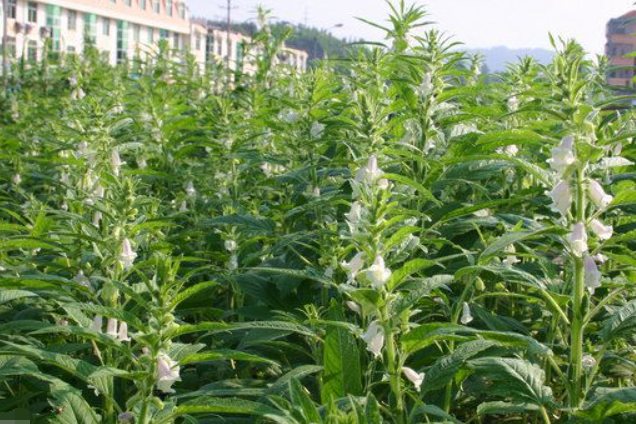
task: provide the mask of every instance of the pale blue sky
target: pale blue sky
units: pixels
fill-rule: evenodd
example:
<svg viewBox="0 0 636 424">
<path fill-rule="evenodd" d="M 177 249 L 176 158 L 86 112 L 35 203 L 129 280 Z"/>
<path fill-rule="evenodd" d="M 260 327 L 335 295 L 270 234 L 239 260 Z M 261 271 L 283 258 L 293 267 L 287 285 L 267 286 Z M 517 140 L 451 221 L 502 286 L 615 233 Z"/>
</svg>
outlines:
<svg viewBox="0 0 636 424">
<path fill-rule="evenodd" d="M 549 48 L 548 32 L 578 39 L 591 53 L 603 53 L 605 39 L 605 24 L 609 18 L 619 16 L 633 8 L 634 0 L 420 0 L 415 3 L 424 5 L 439 28 L 455 36 L 457 40 L 465 43 L 467 47 L 490 47 L 502 45 L 513 48 Z M 306 17 L 309 25 L 327 29 L 339 23 L 345 24 L 343 28 L 333 30 L 334 34 L 341 37 L 355 37 L 378 40 L 382 36 L 378 31 L 356 20 L 357 16 L 378 22 L 384 21 L 388 15 L 388 7 L 384 0 L 232 0 L 238 9 L 233 12 L 237 21 L 253 18 L 255 7 L 260 4 L 274 10 L 274 15 L 281 20 L 303 23 Z M 192 15 L 214 18 L 223 18 L 226 0 L 186 0 L 190 7 Z"/>
</svg>

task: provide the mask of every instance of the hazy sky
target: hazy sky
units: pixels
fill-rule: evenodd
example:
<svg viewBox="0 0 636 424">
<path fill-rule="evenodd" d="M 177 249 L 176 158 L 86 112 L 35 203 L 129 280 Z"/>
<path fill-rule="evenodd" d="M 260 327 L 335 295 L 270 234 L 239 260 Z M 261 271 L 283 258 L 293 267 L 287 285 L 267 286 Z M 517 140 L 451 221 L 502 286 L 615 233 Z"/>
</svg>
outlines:
<svg viewBox="0 0 636 424">
<path fill-rule="evenodd" d="M 467 47 L 490 47 L 503 45 L 513 48 L 549 48 L 548 32 L 563 36 L 577 38 L 591 53 L 603 53 L 605 41 L 605 24 L 609 18 L 619 16 L 635 7 L 632 0 L 415 0 L 416 3 L 424 5 L 438 28 L 454 35 L 457 40 L 465 43 Z M 361 17 L 377 22 L 383 22 L 388 15 L 388 7 L 384 0 L 231 0 L 239 8 L 233 12 L 235 20 L 246 20 L 254 17 L 255 6 L 261 4 L 273 10 L 276 18 L 288 21 L 302 23 L 306 20 L 309 25 L 327 29 L 341 23 L 345 27 L 331 31 L 339 37 L 352 37 L 379 40 L 383 35 L 379 32 L 354 18 Z M 226 5 L 226 0 L 186 0 L 193 15 L 219 19 L 225 15 L 222 7 Z"/>
</svg>

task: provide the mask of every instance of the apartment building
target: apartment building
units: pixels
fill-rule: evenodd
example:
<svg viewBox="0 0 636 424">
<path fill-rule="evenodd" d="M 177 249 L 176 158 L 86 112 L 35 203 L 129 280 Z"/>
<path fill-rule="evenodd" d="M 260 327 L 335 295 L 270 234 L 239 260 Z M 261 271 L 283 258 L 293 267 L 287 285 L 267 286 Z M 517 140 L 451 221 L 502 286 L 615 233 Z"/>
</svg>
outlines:
<svg viewBox="0 0 636 424">
<path fill-rule="evenodd" d="M 607 33 L 606 54 L 613 69 L 610 72 L 607 80 L 610 85 L 621 86 L 632 86 L 635 75 L 636 58 L 626 56 L 632 53 L 636 52 L 636 11 L 632 11 L 622 16 L 611 20 L 607 23 Z"/>
<path fill-rule="evenodd" d="M 233 70 L 241 63 L 244 71 L 250 73 L 255 70 L 253 61 L 245 58 L 245 46 L 250 44 L 251 40 L 248 36 L 235 32 L 228 34 L 223 28 L 214 28 L 201 19 L 191 19 L 186 2 L 178 0 L 7 0 L 7 49 L 11 58 L 40 59 L 45 42 L 49 41 L 52 52 L 81 53 L 88 42 L 98 49 L 112 65 L 134 58 L 139 52 L 151 50 L 161 40 L 167 40 L 172 48 L 193 54 L 203 70 L 213 61 L 220 63 L 228 62 Z M 287 48 L 278 60 L 303 72 L 307 69 L 307 52 Z M 4 32 L 0 18 L 0 35 Z"/>
</svg>

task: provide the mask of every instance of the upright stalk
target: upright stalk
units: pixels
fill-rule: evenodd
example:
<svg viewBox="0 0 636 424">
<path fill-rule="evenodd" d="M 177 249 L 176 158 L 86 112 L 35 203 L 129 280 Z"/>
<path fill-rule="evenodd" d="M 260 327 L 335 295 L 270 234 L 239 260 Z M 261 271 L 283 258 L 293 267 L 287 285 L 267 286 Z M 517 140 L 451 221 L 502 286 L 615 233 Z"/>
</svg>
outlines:
<svg viewBox="0 0 636 424">
<path fill-rule="evenodd" d="M 382 309 L 382 315 L 383 327 L 386 339 L 387 362 L 387 366 L 389 373 L 389 380 L 392 394 L 395 399 L 396 415 L 396 424 L 404 424 L 404 407 L 401 390 L 400 367 L 396 352 L 393 330 L 391 325 L 387 307 L 386 304 Z"/>
<path fill-rule="evenodd" d="M 584 263 L 582 258 L 574 256 L 573 309 L 571 343 L 571 373 L 573 389 L 571 394 L 570 403 L 570 407 L 578 407 L 581 399 L 582 385 L 582 363 L 584 328 L 584 317 L 583 304 L 585 293 L 585 280 Z M 578 168 L 576 176 L 576 218 L 577 222 L 585 222 L 585 197 L 584 176 L 582 168 Z"/>
</svg>

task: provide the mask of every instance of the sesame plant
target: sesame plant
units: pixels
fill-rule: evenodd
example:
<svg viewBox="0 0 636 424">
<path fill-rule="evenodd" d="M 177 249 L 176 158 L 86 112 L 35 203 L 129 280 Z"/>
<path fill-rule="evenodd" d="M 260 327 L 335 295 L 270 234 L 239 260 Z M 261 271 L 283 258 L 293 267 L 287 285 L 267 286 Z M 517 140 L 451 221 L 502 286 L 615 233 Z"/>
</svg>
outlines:
<svg viewBox="0 0 636 424">
<path fill-rule="evenodd" d="M 114 68 L 106 64 L 95 49 L 13 65 L 0 99 L 0 414 L 26 408 L 36 423 L 80 424 L 263 423 L 295 424 L 538 423 L 627 423 L 636 420 L 636 271 L 636 200 L 633 93 L 606 85 L 607 59 L 589 57 L 575 41 L 551 37 L 555 59 L 546 66 L 524 57 L 499 74 L 481 74 L 482 58 L 464 53 L 459 43 L 431 27 L 424 9 L 401 2 L 391 2 L 388 22 L 367 22 L 385 33 L 385 42 L 353 46 L 347 59 L 322 61 L 303 75 L 277 62 L 289 32 L 269 27 L 267 10 L 259 10 L 259 31 L 244 55 L 256 72 L 231 71 L 216 63 L 202 69 L 193 58 L 163 43 Z"/>
</svg>

